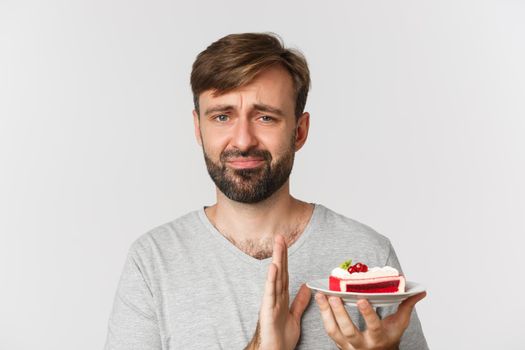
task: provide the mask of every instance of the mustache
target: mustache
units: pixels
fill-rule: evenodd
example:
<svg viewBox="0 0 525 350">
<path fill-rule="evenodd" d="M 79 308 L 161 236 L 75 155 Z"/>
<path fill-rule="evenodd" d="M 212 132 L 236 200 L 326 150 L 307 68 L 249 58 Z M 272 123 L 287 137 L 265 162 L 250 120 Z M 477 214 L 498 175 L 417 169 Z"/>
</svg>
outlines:
<svg viewBox="0 0 525 350">
<path fill-rule="evenodd" d="M 251 158 L 261 158 L 268 161 L 271 161 L 272 157 L 269 151 L 255 149 L 245 151 L 235 150 L 230 150 L 222 152 L 219 159 L 223 162 L 227 162 L 229 159 L 242 157 L 246 158 L 250 157 Z"/>
</svg>

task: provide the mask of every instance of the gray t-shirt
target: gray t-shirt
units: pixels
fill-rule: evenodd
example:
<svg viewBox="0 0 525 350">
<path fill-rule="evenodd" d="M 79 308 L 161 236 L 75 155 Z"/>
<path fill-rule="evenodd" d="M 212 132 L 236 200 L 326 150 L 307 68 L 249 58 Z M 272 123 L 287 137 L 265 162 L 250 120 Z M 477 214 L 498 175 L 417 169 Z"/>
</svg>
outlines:
<svg viewBox="0 0 525 350">
<path fill-rule="evenodd" d="M 258 260 L 242 252 L 216 230 L 202 208 L 150 231 L 133 243 L 122 273 L 109 323 L 105 350 L 228 349 L 243 349 L 252 337 L 256 326 L 267 270 L 272 258 Z M 401 269 L 389 240 L 369 227 L 339 214 L 317 203 L 311 218 L 304 232 L 289 249 L 290 301 L 294 298 L 301 284 L 313 280 L 327 277 L 333 268 L 348 259 L 364 262 L 371 267 L 389 265 Z M 313 299 L 303 315 L 301 336 L 296 349 L 338 349 L 325 332 L 319 310 Z M 414 310 L 409 327 L 403 336 L 400 349 L 428 349 L 417 315 Z M 365 324 L 355 307 L 347 307 L 353 320 L 363 329 Z M 393 312 L 396 308 L 377 308 L 381 317 Z"/>
</svg>

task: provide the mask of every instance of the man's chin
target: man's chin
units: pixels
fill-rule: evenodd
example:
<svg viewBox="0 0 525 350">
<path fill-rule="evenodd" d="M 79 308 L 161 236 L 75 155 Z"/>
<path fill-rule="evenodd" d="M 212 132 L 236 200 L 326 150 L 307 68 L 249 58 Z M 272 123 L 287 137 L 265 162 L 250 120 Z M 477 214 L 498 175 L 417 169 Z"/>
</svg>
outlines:
<svg viewBox="0 0 525 350">
<path fill-rule="evenodd" d="M 257 184 L 263 181 L 265 170 L 261 166 L 257 168 L 239 169 L 235 169 L 227 168 L 226 172 L 223 173 L 223 176 L 231 183 L 241 184 L 241 186 L 244 184 L 253 186 L 257 186 Z"/>
<path fill-rule="evenodd" d="M 229 184 L 224 188 L 219 188 L 222 193 L 231 200 L 244 203 L 251 204 L 261 202 L 269 196 L 262 193 L 257 193 L 265 186 L 262 182 L 254 180 L 241 180 L 239 181 L 229 181 Z"/>
<path fill-rule="evenodd" d="M 238 196 L 239 196 L 243 197 L 252 193 L 257 192 L 255 191 L 263 186 L 260 182 L 247 180 L 242 180 L 240 181 L 230 181 L 228 187 L 229 191 L 227 192 L 231 193 L 235 193 L 237 197 Z"/>
</svg>

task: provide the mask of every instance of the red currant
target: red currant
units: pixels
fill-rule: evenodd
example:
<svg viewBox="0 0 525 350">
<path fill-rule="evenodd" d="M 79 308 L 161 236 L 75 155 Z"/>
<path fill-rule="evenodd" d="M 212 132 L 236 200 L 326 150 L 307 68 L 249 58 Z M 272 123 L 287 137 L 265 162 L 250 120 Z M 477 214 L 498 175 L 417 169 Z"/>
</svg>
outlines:
<svg viewBox="0 0 525 350">
<path fill-rule="evenodd" d="M 347 271 L 350 273 L 363 272 L 367 272 L 368 270 L 368 266 L 364 264 L 360 263 L 355 263 L 357 264 L 348 267 Z"/>
</svg>

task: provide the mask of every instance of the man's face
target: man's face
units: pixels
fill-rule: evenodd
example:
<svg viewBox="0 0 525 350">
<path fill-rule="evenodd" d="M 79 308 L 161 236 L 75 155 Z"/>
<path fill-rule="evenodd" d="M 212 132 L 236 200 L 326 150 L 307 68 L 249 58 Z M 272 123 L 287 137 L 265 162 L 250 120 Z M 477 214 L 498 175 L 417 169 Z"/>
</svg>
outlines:
<svg viewBox="0 0 525 350">
<path fill-rule="evenodd" d="M 304 140 L 297 140 L 297 127 L 305 123 L 304 119 L 308 119 L 307 113 L 302 115 L 298 126 L 294 116 L 295 96 L 291 77 L 287 71 L 280 67 L 275 67 L 262 72 L 249 84 L 222 95 L 215 96 L 212 90 L 206 91 L 199 96 L 200 117 L 194 111 L 195 134 L 202 147 L 207 168 L 212 179 L 221 192 L 231 200 L 244 203 L 257 203 L 269 197 L 285 184 L 292 170 L 295 152 L 302 146 Z"/>
</svg>

